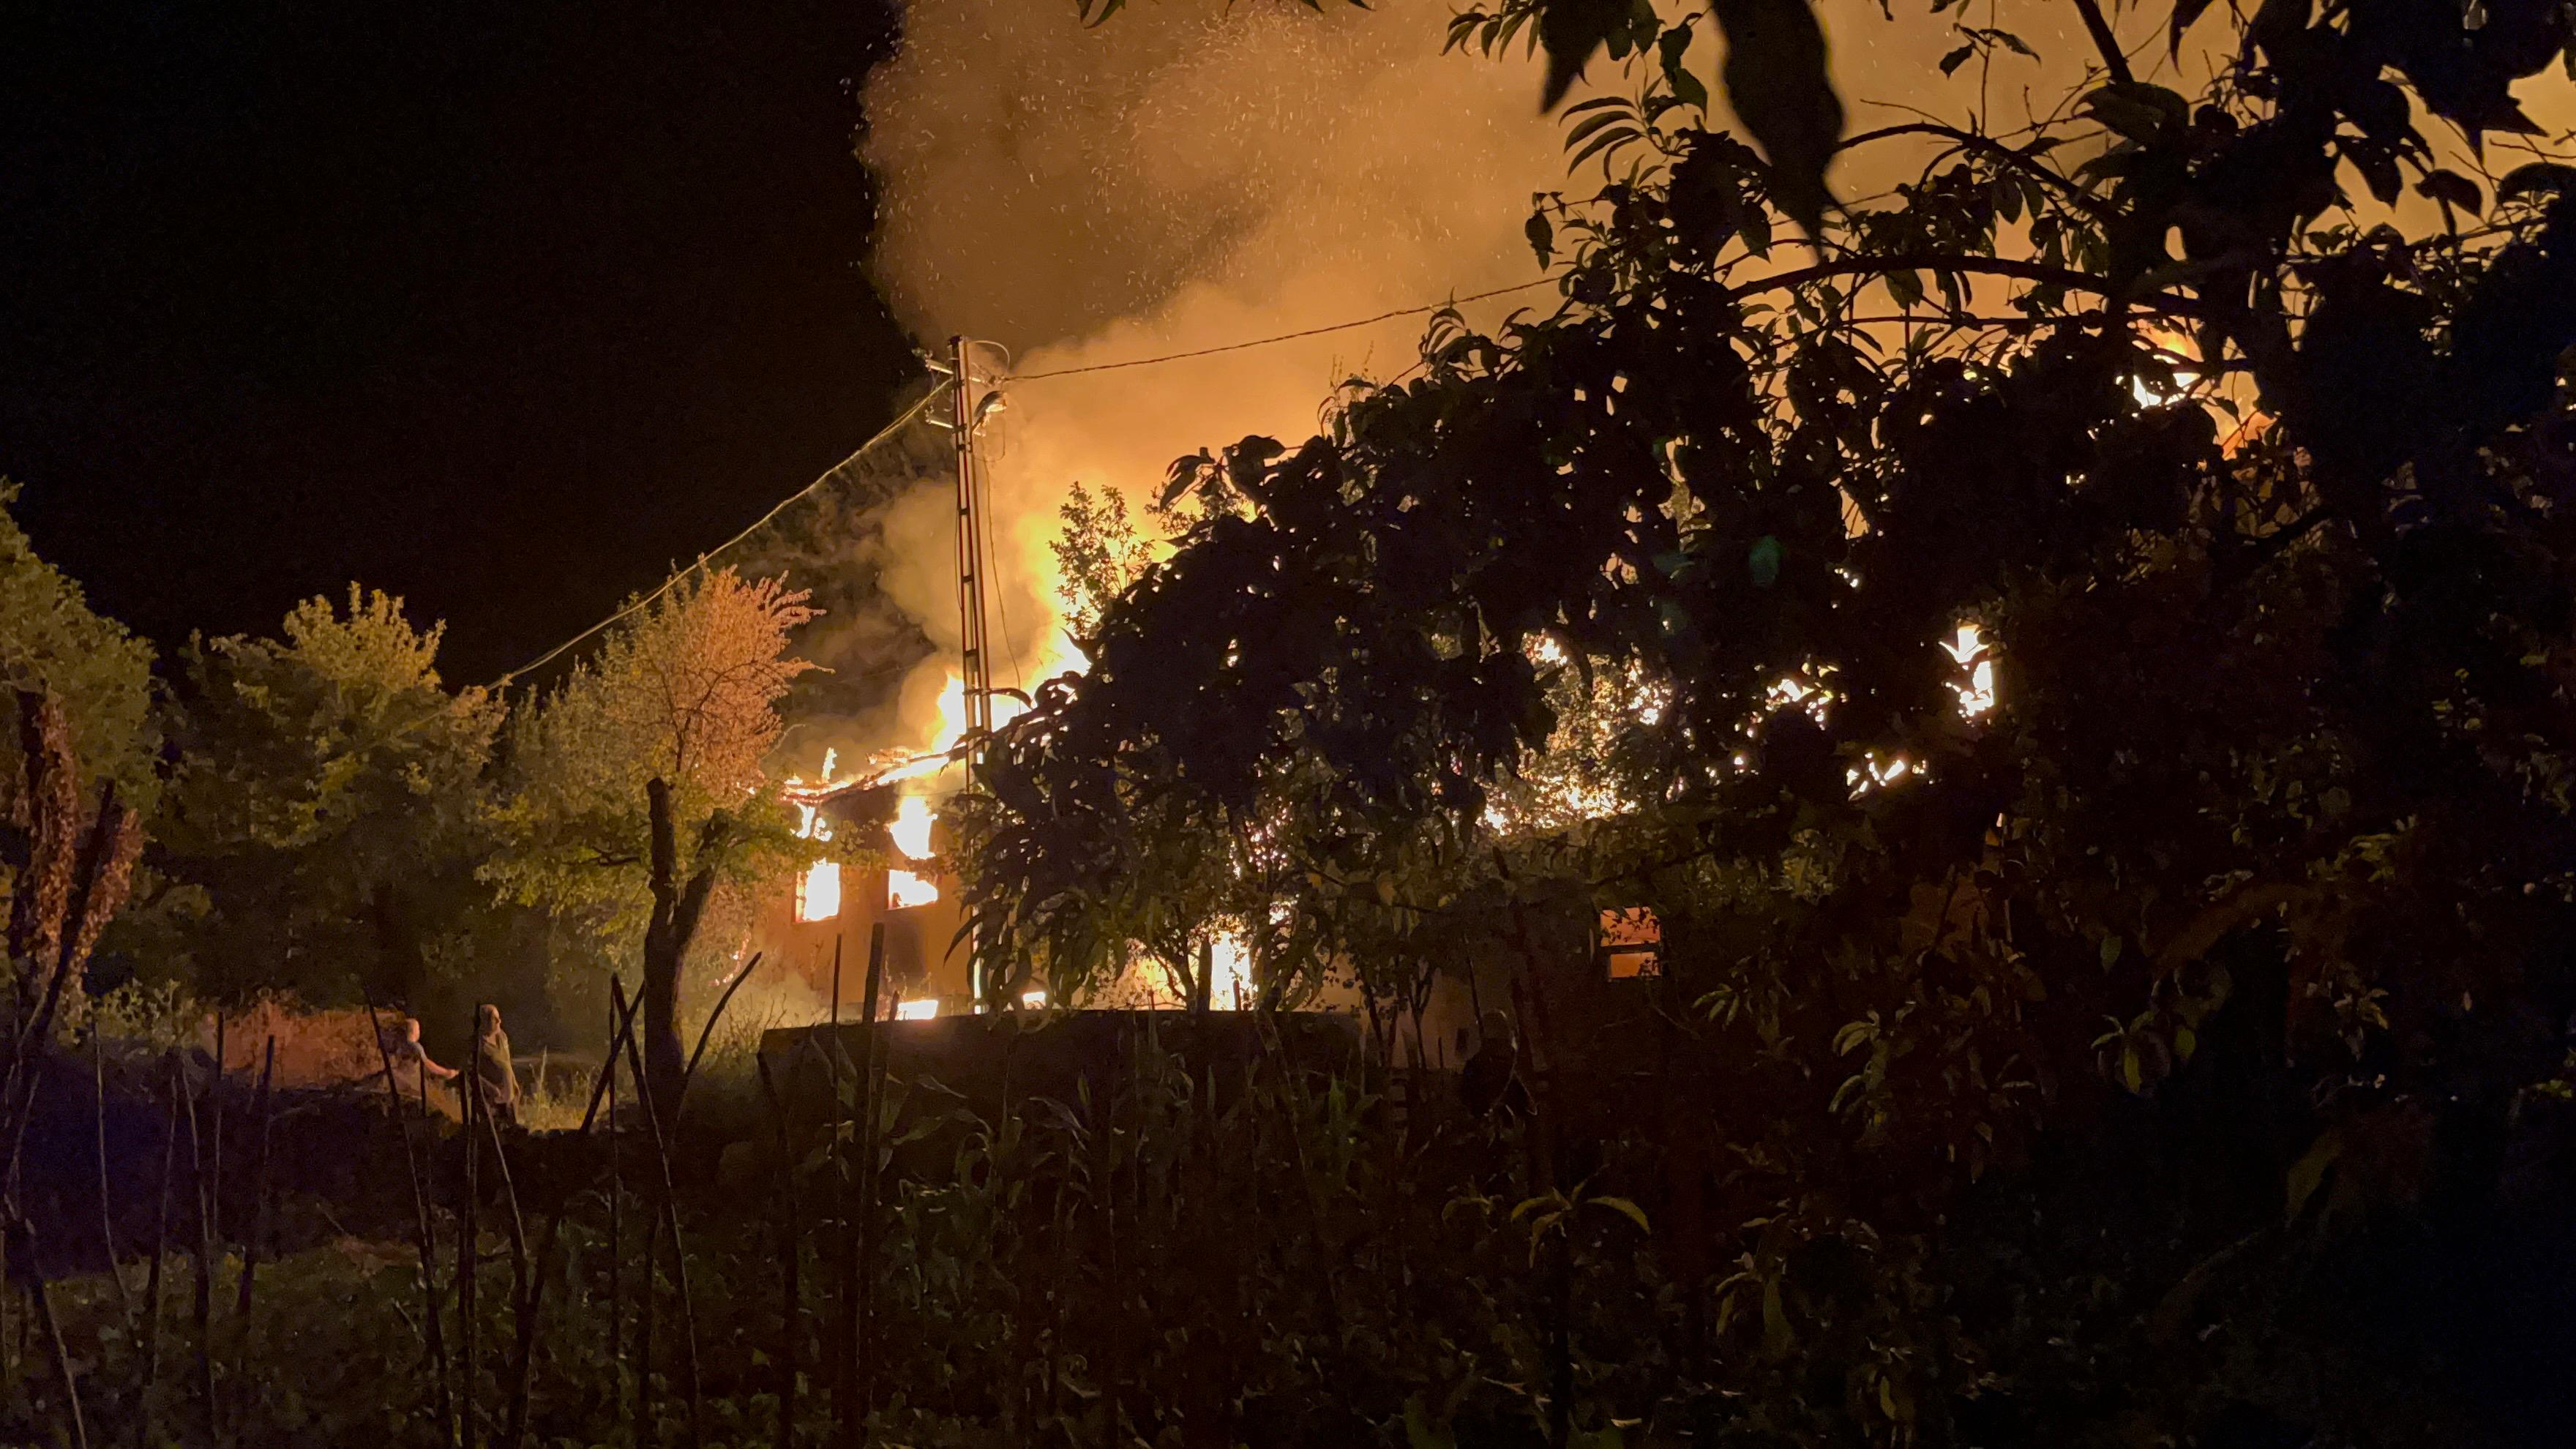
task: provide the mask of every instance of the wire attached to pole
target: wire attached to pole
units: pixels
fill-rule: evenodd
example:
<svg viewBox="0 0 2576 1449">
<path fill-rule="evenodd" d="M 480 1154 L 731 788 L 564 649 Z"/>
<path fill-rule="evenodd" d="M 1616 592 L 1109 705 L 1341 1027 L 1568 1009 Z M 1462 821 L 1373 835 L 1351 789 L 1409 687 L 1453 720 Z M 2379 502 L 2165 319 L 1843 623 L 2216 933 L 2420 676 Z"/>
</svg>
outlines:
<svg viewBox="0 0 2576 1449">
<path fill-rule="evenodd" d="M 686 567 L 674 572 L 652 591 L 617 612 L 551 648 L 527 664 L 499 676 L 488 688 L 501 689 L 519 677 L 536 671 L 579 644 L 655 602 L 690 574 L 705 568 L 711 559 L 745 540 L 791 506 L 811 494 L 922 415 L 952 384 L 936 385 L 852 453 L 797 492 L 779 501 L 757 520 Z"/>
<path fill-rule="evenodd" d="M 996 381 L 1003 383 L 1026 382 L 1082 374 L 1128 369 L 1243 350 L 1364 327 L 1400 318 L 1423 315 L 1554 284 L 1558 279 L 1551 276 L 1436 303 L 1398 309 L 1355 320 L 1224 345 L 1119 361 L 1005 375 Z"/>
</svg>

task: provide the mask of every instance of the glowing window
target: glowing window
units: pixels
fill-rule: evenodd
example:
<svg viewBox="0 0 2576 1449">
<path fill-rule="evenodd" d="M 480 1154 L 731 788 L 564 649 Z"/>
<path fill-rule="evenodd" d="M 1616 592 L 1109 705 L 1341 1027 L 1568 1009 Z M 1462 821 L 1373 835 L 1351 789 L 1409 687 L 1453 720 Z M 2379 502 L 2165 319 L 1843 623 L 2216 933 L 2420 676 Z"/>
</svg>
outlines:
<svg viewBox="0 0 2576 1449">
<path fill-rule="evenodd" d="M 1651 909 L 1639 908 L 1602 910 L 1599 920 L 1600 937 L 1608 978 L 1618 980 L 1654 978 L 1661 976 L 1661 939 L 1659 922 Z"/>
<path fill-rule="evenodd" d="M 797 922 L 825 921 L 837 917 L 841 908 L 841 881 L 839 864 L 830 860 L 813 863 L 798 879 L 795 894 L 794 912 Z"/>
<path fill-rule="evenodd" d="M 895 869 L 888 872 L 888 909 L 899 910 L 936 903 L 940 897 L 938 886 L 929 879 L 910 871 Z"/>
<path fill-rule="evenodd" d="M 917 999 L 905 1000 L 897 1002 L 895 1015 L 897 1020 L 928 1020 L 938 1017 L 939 1005 L 936 998 L 925 997 Z"/>
</svg>

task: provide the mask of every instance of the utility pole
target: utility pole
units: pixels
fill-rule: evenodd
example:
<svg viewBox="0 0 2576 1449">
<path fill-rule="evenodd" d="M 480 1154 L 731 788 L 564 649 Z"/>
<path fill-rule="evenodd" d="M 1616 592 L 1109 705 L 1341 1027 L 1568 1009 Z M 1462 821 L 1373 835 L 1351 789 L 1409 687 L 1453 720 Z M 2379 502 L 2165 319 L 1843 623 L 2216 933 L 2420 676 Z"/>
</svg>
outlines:
<svg viewBox="0 0 2576 1449">
<path fill-rule="evenodd" d="M 952 431 L 954 435 L 957 512 L 956 546 L 961 620 L 961 672 L 965 723 L 964 758 L 970 775 L 981 762 L 991 729 L 991 679 L 989 665 L 984 575 L 982 499 L 972 439 L 979 420 L 979 404 L 969 360 L 971 343 L 960 335 L 950 338 L 952 375 Z"/>
<path fill-rule="evenodd" d="M 955 452 L 957 515 L 956 547 L 961 621 L 961 680 L 964 720 L 963 759 L 969 783 L 982 764 L 992 728 L 991 691 L 984 582 L 984 521 L 973 439 L 986 399 L 978 399 L 970 361 L 971 343 L 961 335 L 950 338 L 952 423 Z M 961 943 L 966 952 L 971 996 L 980 1011 L 984 986 L 979 943 L 970 935 Z"/>
</svg>

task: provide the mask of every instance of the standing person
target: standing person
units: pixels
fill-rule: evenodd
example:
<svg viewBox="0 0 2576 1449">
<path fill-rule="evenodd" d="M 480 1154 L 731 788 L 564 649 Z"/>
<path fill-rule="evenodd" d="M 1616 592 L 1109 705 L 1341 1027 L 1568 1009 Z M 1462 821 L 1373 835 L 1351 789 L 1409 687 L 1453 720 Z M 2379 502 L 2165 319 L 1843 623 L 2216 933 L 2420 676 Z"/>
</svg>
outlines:
<svg viewBox="0 0 2576 1449">
<path fill-rule="evenodd" d="M 458 1070 L 440 1065 L 428 1058 L 420 1039 L 421 1025 L 417 1018 L 405 1016 L 385 1028 L 383 1035 L 386 1056 L 399 1083 L 411 1083 L 423 1069 L 430 1078 L 444 1082 L 459 1076 Z"/>
<path fill-rule="evenodd" d="M 508 1040 L 496 1005 L 485 1004 L 478 1007 L 478 1030 L 480 1037 L 480 1077 L 478 1082 L 483 1104 L 498 1124 L 516 1126 L 519 1092 Z"/>
</svg>

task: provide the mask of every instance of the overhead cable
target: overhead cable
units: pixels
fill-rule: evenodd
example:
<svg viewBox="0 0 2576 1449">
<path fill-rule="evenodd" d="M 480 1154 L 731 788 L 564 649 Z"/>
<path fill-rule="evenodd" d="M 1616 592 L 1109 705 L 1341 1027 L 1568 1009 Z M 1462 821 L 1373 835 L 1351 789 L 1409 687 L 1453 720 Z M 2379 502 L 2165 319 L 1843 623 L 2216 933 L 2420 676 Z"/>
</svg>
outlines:
<svg viewBox="0 0 2576 1449">
<path fill-rule="evenodd" d="M 998 380 L 1003 383 L 1024 382 L 1082 374 L 1128 369 L 1249 349 L 1294 340 L 1364 327 L 1400 318 L 1425 314 L 1555 284 L 1553 276 L 1440 302 L 1398 309 L 1359 319 L 1235 343 L 1140 358 L 1007 375 Z"/>
<path fill-rule="evenodd" d="M 793 494 L 786 497 L 750 525 L 691 564 L 671 574 L 657 588 L 604 619 L 551 648 L 527 664 L 502 675 L 489 687 L 498 689 L 541 668 L 583 642 L 649 606 L 691 574 L 705 567 L 712 558 L 735 546 L 921 416 L 950 384 L 944 384 L 931 390 L 842 461 Z M 995 379 L 997 383 L 1026 382 L 1081 374 L 1123 370 L 1238 351 L 1365 327 L 1401 318 L 1428 314 L 1554 284 L 1556 277 L 1541 277 L 1527 282 L 1442 301 L 1397 309 L 1355 320 L 1217 346 L 1159 355 L 1027 373 L 1007 373 Z"/>
<path fill-rule="evenodd" d="M 856 450 L 801 489 L 783 499 L 743 530 L 665 579 L 658 587 L 615 613 L 546 651 L 529 663 L 500 676 L 491 687 L 497 689 L 540 668 L 587 639 L 651 605 L 689 575 L 706 567 L 711 559 L 738 544 L 888 440 L 920 416 L 947 389 L 945 384 L 931 389 Z"/>
</svg>

